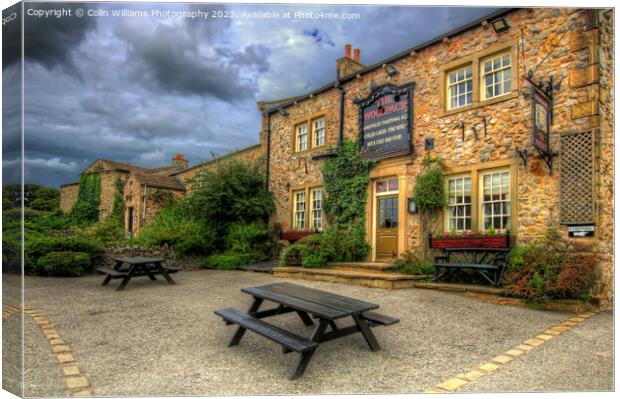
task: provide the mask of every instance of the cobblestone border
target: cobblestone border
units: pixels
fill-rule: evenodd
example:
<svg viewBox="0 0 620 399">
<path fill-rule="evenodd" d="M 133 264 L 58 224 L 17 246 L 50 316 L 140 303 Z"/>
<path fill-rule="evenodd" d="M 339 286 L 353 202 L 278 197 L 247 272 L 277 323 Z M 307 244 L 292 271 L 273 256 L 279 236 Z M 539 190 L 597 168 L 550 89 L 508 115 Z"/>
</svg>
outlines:
<svg viewBox="0 0 620 399">
<path fill-rule="evenodd" d="M 431 388 L 424 391 L 426 393 L 449 393 L 456 392 L 464 386 L 470 383 L 493 373 L 516 358 L 525 354 L 533 350 L 537 347 L 578 325 L 602 310 L 594 312 L 588 312 L 576 315 L 557 325 L 550 327 L 534 338 L 528 339 L 515 347 L 474 368 L 468 372 L 459 374 L 438 384 Z"/>
<path fill-rule="evenodd" d="M 67 388 L 66 392 L 67 396 L 80 397 L 94 396 L 94 394 L 88 378 L 79 368 L 69 345 L 62 339 L 52 323 L 41 313 L 35 310 L 31 306 L 18 304 L 19 305 L 3 306 L 3 320 L 7 320 L 14 313 L 20 312 L 22 308 L 25 314 L 31 317 L 41 330 L 51 346 L 52 351 L 56 356 L 58 362 Z"/>
</svg>

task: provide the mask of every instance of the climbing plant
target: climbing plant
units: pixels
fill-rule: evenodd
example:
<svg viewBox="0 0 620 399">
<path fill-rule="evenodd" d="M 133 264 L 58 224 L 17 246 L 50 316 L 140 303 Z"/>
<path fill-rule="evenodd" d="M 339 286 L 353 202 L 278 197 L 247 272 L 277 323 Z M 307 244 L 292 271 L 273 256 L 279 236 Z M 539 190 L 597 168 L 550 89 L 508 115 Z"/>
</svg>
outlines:
<svg viewBox="0 0 620 399">
<path fill-rule="evenodd" d="M 355 224 L 364 225 L 366 203 L 367 199 L 367 189 L 369 181 L 369 173 L 376 162 L 369 160 L 365 160 L 360 157 L 359 147 L 355 141 L 346 140 L 336 150 L 337 156 L 326 159 L 322 169 L 325 192 L 326 190 L 325 208 L 327 219 L 330 225 L 338 225 Z"/>
<path fill-rule="evenodd" d="M 420 237 L 426 237 L 430 231 L 433 219 L 439 210 L 443 208 L 446 202 L 443 171 L 441 165 L 441 158 L 426 156 L 423 160 L 423 171 L 417 175 L 413 191 L 413 198 L 419 210 L 420 220 Z M 420 245 L 420 251 L 424 258 L 428 257 L 428 249 L 426 245 Z"/>
<path fill-rule="evenodd" d="M 113 204 L 112 216 L 120 221 L 121 219 L 122 221 L 124 204 L 123 193 L 125 181 L 119 177 L 116 181 L 115 186 L 116 189 Z"/>
<path fill-rule="evenodd" d="M 72 224 L 81 225 L 87 225 L 98 221 L 99 217 L 99 210 L 101 186 L 101 181 L 99 173 L 85 173 L 80 176 L 80 182 L 77 199 L 72 208 L 69 215 L 69 220 Z"/>
</svg>

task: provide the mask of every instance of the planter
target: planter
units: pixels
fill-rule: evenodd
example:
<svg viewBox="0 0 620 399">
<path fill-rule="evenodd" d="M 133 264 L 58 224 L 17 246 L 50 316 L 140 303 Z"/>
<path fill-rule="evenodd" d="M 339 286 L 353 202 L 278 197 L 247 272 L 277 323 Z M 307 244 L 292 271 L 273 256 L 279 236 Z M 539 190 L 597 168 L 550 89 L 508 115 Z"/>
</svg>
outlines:
<svg viewBox="0 0 620 399">
<path fill-rule="evenodd" d="M 296 241 L 302 238 L 316 233 L 312 232 L 314 231 L 300 231 L 294 232 L 288 231 L 290 232 L 282 232 L 281 238 L 292 242 Z"/>
<path fill-rule="evenodd" d="M 442 249 L 443 248 L 509 248 L 509 235 L 503 235 L 501 236 L 485 236 L 463 237 L 430 237 L 430 248 Z"/>
</svg>

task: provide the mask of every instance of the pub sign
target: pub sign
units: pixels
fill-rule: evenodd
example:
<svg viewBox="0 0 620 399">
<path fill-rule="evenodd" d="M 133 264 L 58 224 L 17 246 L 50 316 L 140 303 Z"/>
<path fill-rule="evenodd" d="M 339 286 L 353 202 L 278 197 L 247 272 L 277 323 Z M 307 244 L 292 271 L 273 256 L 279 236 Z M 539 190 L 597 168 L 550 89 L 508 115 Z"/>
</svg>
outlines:
<svg viewBox="0 0 620 399">
<path fill-rule="evenodd" d="M 360 106 L 360 151 L 362 158 L 377 160 L 397 156 L 410 154 L 412 150 L 412 126 L 411 122 L 412 112 L 412 85 L 396 86 L 388 84 L 375 89 L 367 99 L 354 101 Z"/>
<path fill-rule="evenodd" d="M 545 92 L 532 84 L 532 143 L 535 148 L 546 154 L 550 154 L 549 137 L 551 113 L 551 99 Z"/>
</svg>

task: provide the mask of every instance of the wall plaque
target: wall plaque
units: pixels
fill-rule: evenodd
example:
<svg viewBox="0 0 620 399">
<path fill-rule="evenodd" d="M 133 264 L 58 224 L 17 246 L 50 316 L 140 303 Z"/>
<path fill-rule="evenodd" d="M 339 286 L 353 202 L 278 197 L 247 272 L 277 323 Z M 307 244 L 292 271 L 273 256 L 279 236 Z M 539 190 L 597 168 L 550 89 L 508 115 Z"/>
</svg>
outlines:
<svg viewBox="0 0 620 399">
<path fill-rule="evenodd" d="M 367 99 L 354 101 L 360 106 L 360 133 L 359 137 L 361 154 L 363 158 L 376 160 L 408 154 L 412 153 L 412 93 L 413 85 L 396 86 L 388 84 L 375 89 Z"/>
</svg>

